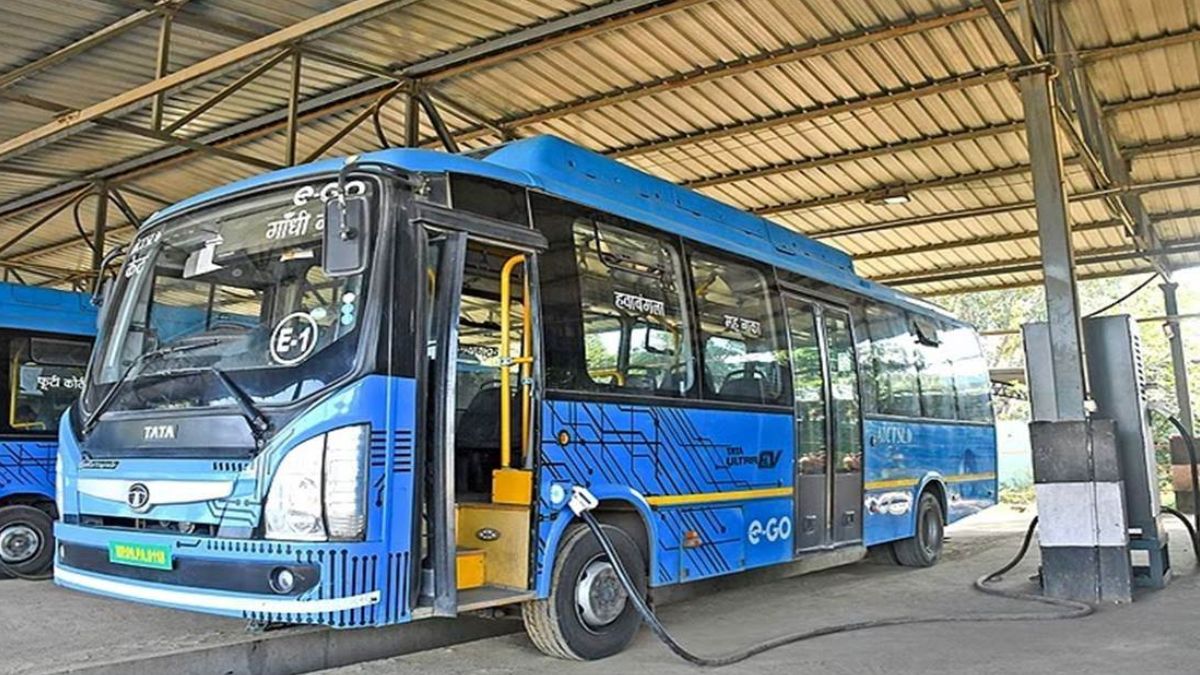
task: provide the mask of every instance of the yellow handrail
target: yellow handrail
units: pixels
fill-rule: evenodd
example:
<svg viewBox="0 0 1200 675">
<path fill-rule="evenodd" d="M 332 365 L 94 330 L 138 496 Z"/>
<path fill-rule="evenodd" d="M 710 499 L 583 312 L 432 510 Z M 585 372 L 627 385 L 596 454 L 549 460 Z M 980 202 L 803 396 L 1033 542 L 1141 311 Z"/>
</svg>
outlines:
<svg viewBox="0 0 1200 675">
<path fill-rule="evenodd" d="M 519 358 L 511 358 L 511 278 L 514 267 L 525 263 L 525 255 L 519 254 L 511 257 L 504 263 L 500 275 L 501 332 L 500 347 L 500 386 L 501 390 L 500 407 L 500 449 L 502 469 L 510 468 L 512 460 L 511 425 L 511 400 L 510 396 L 511 366 L 515 364 L 521 364 L 524 376 L 533 360 L 528 350 Z M 531 312 L 527 281 L 523 298 L 523 345 L 531 344 L 530 316 Z M 523 452 L 528 432 L 528 412 L 523 409 L 521 442 Z M 523 408 L 528 408 L 528 385 L 523 383 Z"/>
</svg>

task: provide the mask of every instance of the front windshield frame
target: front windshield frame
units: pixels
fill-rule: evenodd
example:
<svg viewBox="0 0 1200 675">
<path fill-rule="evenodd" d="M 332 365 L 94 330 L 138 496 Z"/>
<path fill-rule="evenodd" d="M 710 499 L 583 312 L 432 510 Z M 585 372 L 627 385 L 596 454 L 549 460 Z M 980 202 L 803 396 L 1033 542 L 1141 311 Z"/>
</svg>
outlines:
<svg viewBox="0 0 1200 675">
<path fill-rule="evenodd" d="M 392 224 L 397 185 L 385 175 L 369 171 L 355 171 L 347 180 L 367 180 L 373 193 L 371 213 L 375 215 L 370 234 L 372 240 L 366 269 L 360 276 L 365 289 L 351 357 L 351 366 L 312 390 L 289 400 L 274 401 L 258 400 L 255 405 L 272 414 L 283 413 L 307 405 L 313 398 L 377 368 L 375 354 L 379 346 L 384 310 L 378 298 L 385 292 L 387 267 L 394 234 Z M 112 387 L 121 386 L 123 378 L 119 376 L 112 381 L 98 382 L 95 375 L 110 347 L 110 340 L 123 314 L 121 308 L 128 302 L 139 303 L 137 298 L 128 298 L 129 291 L 141 288 L 125 276 L 124 271 L 129 262 L 128 256 L 118 276 L 110 282 L 116 284 L 110 298 L 87 368 L 84 391 L 77 406 L 84 417 L 91 415 Z M 338 180 L 337 173 L 323 173 L 274 182 L 197 204 L 139 230 L 130 247 L 173 225 L 207 211 L 218 212 L 271 194 L 312 185 L 325 185 Z M 104 417 L 143 417 L 185 411 L 192 414 L 224 413 L 238 406 L 230 401 L 214 404 L 160 408 L 104 409 Z M 185 369 L 178 372 L 181 377 L 195 377 L 197 373 L 207 369 Z"/>
</svg>

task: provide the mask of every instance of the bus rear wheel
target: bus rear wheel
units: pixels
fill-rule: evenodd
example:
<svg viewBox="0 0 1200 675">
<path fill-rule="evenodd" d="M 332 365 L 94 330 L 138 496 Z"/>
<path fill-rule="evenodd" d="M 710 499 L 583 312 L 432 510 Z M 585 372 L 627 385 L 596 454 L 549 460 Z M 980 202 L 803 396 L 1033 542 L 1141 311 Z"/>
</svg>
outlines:
<svg viewBox="0 0 1200 675">
<path fill-rule="evenodd" d="M 926 491 L 921 494 L 917 507 L 915 536 L 909 538 L 893 542 L 893 550 L 898 563 L 910 567 L 930 567 L 937 563 L 941 555 L 944 542 L 944 525 L 945 521 L 940 502 L 932 492 Z"/>
<path fill-rule="evenodd" d="M 36 577 L 48 573 L 53 563 L 54 548 L 53 541 L 53 520 L 45 511 L 29 505 L 12 505 L 0 508 L 0 557 L 1 569 L 19 577 Z"/>
<path fill-rule="evenodd" d="M 522 614 L 527 633 L 536 647 L 548 655 L 571 660 L 597 660 L 619 653 L 632 641 L 642 623 L 639 614 L 622 587 L 611 562 L 589 529 L 582 525 L 572 525 L 565 533 L 556 558 L 549 597 L 525 603 Z M 602 525 L 602 529 L 611 541 L 626 571 L 644 597 L 646 590 L 646 566 L 638 546 L 626 532 L 614 526 Z"/>
</svg>

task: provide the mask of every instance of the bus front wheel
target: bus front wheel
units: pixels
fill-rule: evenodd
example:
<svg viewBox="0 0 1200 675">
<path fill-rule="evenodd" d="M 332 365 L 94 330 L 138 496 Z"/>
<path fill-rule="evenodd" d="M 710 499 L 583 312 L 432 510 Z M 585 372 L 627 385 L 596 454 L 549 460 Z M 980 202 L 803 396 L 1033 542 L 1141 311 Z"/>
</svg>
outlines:
<svg viewBox="0 0 1200 675">
<path fill-rule="evenodd" d="M 52 566 L 54 553 L 53 536 L 53 520 L 45 511 L 29 505 L 12 505 L 0 508 L 0 561 L 5 571 L 10 571 L 18 576 L 36 577 L 48 572 Z"/>
<path fill-rule="evenodd" d="M 631 642 L 640 627 L 641 619 L 620 583 L 610 561 L 587 526 L 575 524 L 565 532 L 555 560 L 550 592 L 547 598 L 525 603 L 522 613 L 525 628 L 533 644 L 548 655 L 571 660 L 597 660 L 619 653 Z M 646 566 L 639 548 L 630 536 L 618 527 L 602 525 L 603 530 L 611 541 L 629 576 L 644 595 L 646 591 Z"/>
<path fill-rule="evenodd" d="M 901 565 L 911 567 L 930 567 L 937 563 L 941 555 L 944 541 L 944 517 L 939 499 L 932 492 L 926 491 L 921 494 L 917 507 L 915 536 L 894 542 L 893 549 L 896 559 Z"/>
</svg>

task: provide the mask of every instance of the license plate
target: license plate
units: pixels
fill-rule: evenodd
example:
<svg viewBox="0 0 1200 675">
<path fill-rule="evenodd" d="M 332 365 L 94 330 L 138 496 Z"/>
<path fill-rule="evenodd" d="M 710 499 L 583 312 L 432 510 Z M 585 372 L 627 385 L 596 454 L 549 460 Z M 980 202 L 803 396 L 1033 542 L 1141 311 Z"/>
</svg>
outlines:
<svg viewBox="0 0 1200 675">
<path fill-rule="evenodd" d="M 108 546 L 109 560 L 113 563 L 146 568 L 169 570 L 173 567 L 173 562 L 171 549 L 169 545 L 149 544 L 138 544 L 118 542 L 110 542 Z"/>
</svg>

